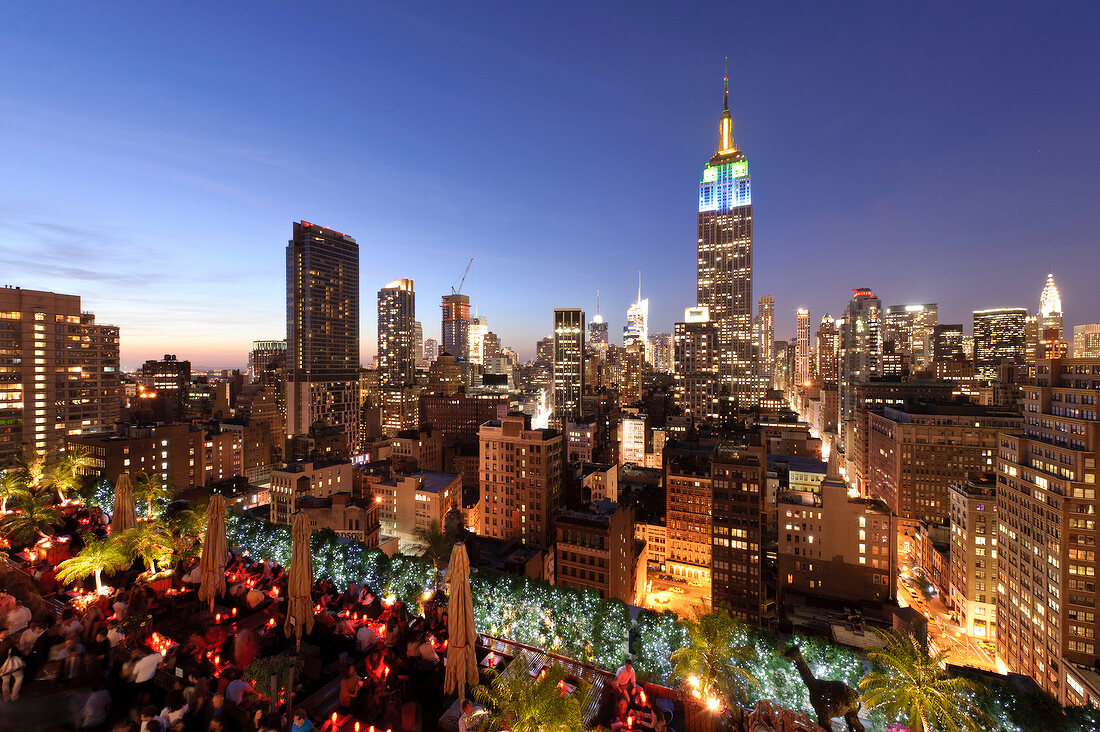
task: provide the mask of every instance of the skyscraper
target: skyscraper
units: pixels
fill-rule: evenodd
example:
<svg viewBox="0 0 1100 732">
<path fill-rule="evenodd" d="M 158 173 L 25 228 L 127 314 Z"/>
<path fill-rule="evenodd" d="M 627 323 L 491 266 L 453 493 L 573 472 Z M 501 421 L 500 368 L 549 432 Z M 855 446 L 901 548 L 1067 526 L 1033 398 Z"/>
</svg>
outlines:
<svg viewBox="0 0 1100 732">
<path fill-rule="evenodd" d="M 486 317 L 482 316 L 477 316 L 470 319 L 468 330 L 467 360 L 472 364 L 483 366 L 485 353 L 485 337 L 489 331 Z"/>
<path fill-rule="evenodd" d="M 355 238 L 305 221 L 293 223 L 293 236 L 286 248 L 288 377 L 287 386 L 287 432 L 293 435 L 306 434 L 317 421 L 341 429 L 348 452 L 353 453 L 358 444 L 359 417 L 359 251 Z"/>
<path fill-rule="evenodd" d="M 994 308 L 973 312 L 974 354 L 976 376 L 982 381 L 995 381 L 998 377 L 998 368 L 1003 362 L 1019 364 L 1025 363 L 1027 359 L 1027 339 L 1025 335 L 1028 313 L 1026 308 Z"/>
<path fill-rule="evenodd" d="M 468 295 L 454 294 L 442 296 L 442 351 L 457 357 L 466 358 L 468 349 L 468 340 L 470 320 L 470 301 Z"/>
<path fill-rule="evenodd" d="M 378 346 L 379 368 L 383 388 L 399 388 L 415 382 L 416 345 L 415 340 L 415 293 L 412 279 L 399 279 L 388 284 L 378 292 Z"/>
<path fill-rule="evenodd" d="M 631 344 L 636 342 L 640 344 L 643 350 L 644 358 L 647 363 L 652 363 L 652 346 L 649 341 L 648 326 L 649 299 L 641 297 L 641 275 L 639 272 L 638 299 L 628 308 L 626 322 L 623 333 L 623 346 L 628 349 Z"/>
<path fill-rule="evenodd" d="M 119 330 L 117 326 L 95 325 L 94 314 L 83 312 L 79 296 L 7 287 L 0 289 L 0 466 L 15 459 L 43 455 L 63 447 L 66 435 L 79 435 L 110 430 L 119 416 L 121 397 L 119 366 Z"/>
<path fill-rule="evenodd" d="M 1055 337 L 1059 340 L 1063 339 L 1063 330 L 1062 303 L 1059 290 L 1055 283 L 1052 272 L 1049 272 L 1040 298 L 1039 319 L 1039 335 L 1041 340 L 1045 339 L 1050 331 L 1055 331 Z"/>
<path fill-rule="evenodd" d="M 772 388 L 775 368 L 774 335 L 774 295 L 763 295 L 758 298 L 758 305 L 757 328 L 756 332 L 759 374 L 764 388 Z"/>
<path fill-rule="evenodd" d="M 883 316 L 879 298 L 868 288 L 855 288 L 840 327 L 839 340 L 839 361 L 838 428 L 842 446 L 847 450 L 858 445 L 860 436 L 855 433 L 856 393 L 857 385 L 881 374 L 882 362 Z M 847 455 L 848 462 L 853 459 L 853 455 Z"/>
<path fill-rule="evenodd" d="M 423 351 L 424 359 L 428 366 L 438 358 L 438 342 L 433 338 L 427 338 L 424 342 L 424 346 Z"/>
<path fill-rule="evenodd" d="M 1100 324 L 1074 325 L 1073 334 L 1073 352 L 1074 358 L 1100 358 Z"/>
<path fill-rule="evenodd" d="M 810 311 L 805 308 L 798 308 L 796 315 L 796 364 L 795 383 L 800 386 L 808 382 L 810 378 Z"/>
<path fill-rule="evenodd" d="M 557 424 L 563 427 L 570 421 L 578 421 L 582 410 L 581 399 L 584 393 L 584 342 L 585 320 L 583 310 L 576 308 L 554 310 L 553 348 L 553 417 Z"/>
<path fill-rule="evenodd" d="M 422 369 L 427 368 L 428 364 L 424 357 L 424 340 L 422 323 L 419 321 L 414 321 L 413 340 L 414 362 L 415 368 Z"/>
<path fill-rule="evenodd" d="M 1064 340 L 1064 333 L 1061 298 L 1052 273 L 1049 273 L 1041 295 L 1039 313 L 1037 317 L 1037 358 L 1058 358 L 1065 357 L 1068 353 L 1068 345 Z"/>
<path fill-rule="evenodd" d="M 695 423 L 716 422 L 718 418 L 717 390 L 718 386 L 717 333 L 715 324 L 709 320 L 706 307 L 686 308 L 684 321 L 674 324 L 674 396 L 676 403 Z"/>
<path fill-rule="evenodd" d="M 588 337 L 589 345 L 594 348 L 602 359 L 606 358 L 608 346 L 608 337 L 609 329 L 608 324 L 600 313 L 599 296 L 599 291 L 597 290 L 596 314 L 588 325 Z"/>
<path fill-rule="evenodd" d="M 728 73 L 724 79 L 724 108 L 720 120 L 719 148 L 706 165 L 700 182 L 697 233 L 697 305 L 706 307 L 718 331 L 720 385 L 724 395 L 738 408 L 749 408 L 756 404 L 760 395 L 759 382 L 753 362 L 752 333 L 753 224 L 750 179 L 747 159 L 734 143 L 731 114 L 728 105 Z"/>
<path fill-rule="evenodd" d="M 1065 705 L 1083 704 L 1098 661 L 1096 638 L 1100 631 L 1096 619 L 1096 468 L 1100 458 L 1100 427 L 1093 397 L 1100 388 L 1100 359 L 1056 359 L 1040 361 L 1033 383 L 1022 386 L 1023 431 L 1001 434 L 998 448 L 996 496 L 997 512 L 997 583 L 976 588 L 978 601 L 997 603 L 997 657 L 1012 672 L 1028 675 Z"/>
<path fill-rule="evenodd" d="M 285 369 L 286 363 L 286 351 L 287 345 L 285 340 L 258 340 L 253 342 L 253 347 L 249 354 L 248 365 L 248 372 L 249 382 L 258 383 L 266 371 Z"/>
<path fill-rule="evenodd" d="M 835 319 L 827 312 L 821 319 L 816 337 L 816 349 L 815 353 L 816 371 L 819 379 L 826 385 L 836 386 L 837 380 L 838 366 L 837 361 L 838 341 Z"/>
<path fill-rule="evenodd" d="M 908 354 L 916 370 L 924 369 L 932 363 L 932 347 L 933 333 L 938 321 L 938 304 L 933 304 L 893 305 L 887 307 L 884 319 L 884 342 L 893 341 L 895 352 L 902 351 Z"/>
</svg>

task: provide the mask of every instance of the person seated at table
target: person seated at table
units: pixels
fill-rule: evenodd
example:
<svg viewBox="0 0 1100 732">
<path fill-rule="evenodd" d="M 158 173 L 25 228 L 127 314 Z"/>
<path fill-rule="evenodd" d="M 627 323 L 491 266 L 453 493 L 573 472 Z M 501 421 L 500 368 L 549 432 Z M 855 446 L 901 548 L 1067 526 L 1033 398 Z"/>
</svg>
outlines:
<svg viewBox="0 0 1100 732">
<path fill-rule="evenodd" d="M 371 620 L 377 620 L 382 616 L 384 609 L 380 599 L 377 596 L 370 588 L 364 587 L 362 592 L 360 601 L 363 613 Z"/>
<path fill-rule="evenodd" d="M 615 687 L 624 698 L 629 700 L 634 692 L 636 685 L 636 677 L 631 659 L 627 658 L 623 666 L 617 669 L 615 676 Z"/>
<path fill-rule="evenodd" d="M 398 648 L 398 645 L 401 638 L 401 633 L 399 629 L 395 618 L 391 617 L 386 621 L 385 630 L 385 646 L 387 650 L 394 651 Z"/>
<path fill-rule="evenodd" d="M 357 630 L 355 634 L 357 648 L 361 652 L 369 651 L 379 644 L 380 639 L 377 634 L 368 622 L 364 622 Z"/>
<path fill-rule="evenodd" d="M 339 702 L 341 710 L 346 714 L 351 713 L 352 709 L 352 704 L 359 692 L 362 681 L 356 672 L 354 665 L 348 665 L 344 672 L 339 685 Z"/>
<path fill-rule="evenodd" d="M 440 658 L 433 643 L 427 639 L 423 631 L 420 635 L 421 642 L 419 649 L 419 658 L 421 667 L 427 670 L 435 670 L 440 665 Z"/>
</svg>

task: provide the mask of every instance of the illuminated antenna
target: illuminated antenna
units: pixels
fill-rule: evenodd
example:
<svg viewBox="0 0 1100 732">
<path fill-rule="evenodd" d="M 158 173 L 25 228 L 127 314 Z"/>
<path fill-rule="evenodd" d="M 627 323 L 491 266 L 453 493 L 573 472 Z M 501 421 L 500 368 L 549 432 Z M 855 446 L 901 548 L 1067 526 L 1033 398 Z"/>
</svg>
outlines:
<svg viewBox="0 0 1100 732">
<path fill-rule="evenodd" d="M 599 289 L 597 289 L 597 310 L 596 315 L 600 315 L 600 298 Z"/>
<path fill-rule="evenodd" d="M 724 62 L 724 110 L 728 111 L 728 55 Z"/>
</svg>

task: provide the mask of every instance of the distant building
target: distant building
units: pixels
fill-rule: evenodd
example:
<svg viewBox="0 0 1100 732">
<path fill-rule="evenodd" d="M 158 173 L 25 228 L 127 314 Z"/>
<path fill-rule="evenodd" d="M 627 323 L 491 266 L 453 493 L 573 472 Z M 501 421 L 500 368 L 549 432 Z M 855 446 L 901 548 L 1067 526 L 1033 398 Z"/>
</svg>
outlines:
<svg viewBox="0 0 1100 732">
<path fill-rule="evenodd" d="M 351 493 L 353 486 L 353 466 L 349 463 L 327 463 L 303 461 L 291 463 L 271 471 L 271 521 L 275 523 L 291 524 L 292 515 L 298 510 L 297 501 L 302 498 L 326 498 L 339 493 Z"/>
<path fill-rule="evenodd" d="M 697 226 L 697 305 L 708 307 L 710 319 L 716 324 L 718 344 L 719 388 L 734 408 L 747 409 L 754 407 L 763 390 L 753 356 L 753 212 L 751 194 L 751 179 L 747 158 L 734 142 L 731 114 L 728 105 L 728 83 L 727 79 L 718 148 L 705 166 L 699 184 L 699 200 Z"/>
<path fill-rule="evenodd" d="M 674 331 L 674 398 L 678 406 L 697 423 L 716 423 L 718 418 L 719 350 L 717 325 L 710 321 L 706 307 L 686 308 L 684 322 L 675 323 Z"/>
<path fill-rule="evenodd" d="M 635 538 L 635 516 L 633 508 L 605 500 L 596 500 L 583 510 L 558 509 L 554 517 L 556 537 L 555 558 L 556 585 L 569 588 L 590 589 L 598 593 L 601 599 L 614 598 L 631 605 L 639 605 L 644 597 L 646 580 L 646 553 L 644 544 Z"/>
<path fill-rule="evenodd" d="M 711 469 L 712 447 L 686 442 L 669 443 L 665 464 L 666 510 L 667 522 L 666 571 L 673 576 L 703 582 L 709 589 L 711 577 L 711 544 L 702 538 L 711 536 L 712 525 L 711 520 L 713 499 Z"/>
<path fill-rule="evenodd" d="M 583 311 L 579 309 L 554 309 L 553 360 L 553 417 L 557 425 L 563 426 L 571 421 L 578 421 L 581 416 L 584 391 L 584 341 L 585 319 Z"/>
<path fill-rule="evenodd" d="M 339 428 L 343 438 L 342 453 L 349 455 L 355 452 L 359 438 L 359 249 L 353 237 L 307 222 L 294 222 L 292 238 L 286 249 L 287 305 L 287 432 L 291 435 L 304 435 L 318 422 Z"/>
<path fill-rule="evenodd" d="M 915 370 L 926 369 L 933 359 L 934 332 L 938 323 L 938 304 L 925 304 L 895 305 L 887 306 L 884 319 L 884 343 L 893 343 L 894 352 L 906 353 Z"/>
<path fill-rule="evenodd" d="M 949 485 L 966 479 L 969 474 L 993 470 L 998 452 L 998 433 L 1017 429 L 1021 423 L 1019 416 L 1013 411 L 970 404 L 918 404 L 884 408 L 882 412 L 868 414 L 869 446 L 869 477 L 866 492 L 881 499 L 902 518 L 942 523 L 950 516 Z"/>
<path fill-rule="evenodd" d="M 420 399 L 420 420 L 422 424 L 430 426 L 442 434 L 445 444 L 464 443 L 476 443 L 479 426 L 490 420 L 498 419 L 507 414 L 509 402 L 507 395 L 493 394 L 475 394 L 467 395 L 457 393 L 448 395 L 440 394 L 421 394 Z"/>
<path fill-rule="evenodd" d="M 800 386 L 810 381 L 810 311 L 805 308 L 799 308 L 796 314 L 796 360 L 795 383 Z"/>
<path fill-rule="evenodd" d="M 889 616 L 885 608 L 893 604 L 896 593 L 896 520 L 886 505 L 879 501 L 849 497 L 847 486 L 839 473 L 837 456 L 831 455 L 826 479 L 820 485 L 820 493 L 790 492 L 781 494 L 778 499 L 779 542 L 778 547 L 779 597 L 781 606 L 787 611 L 797 606 L 819 604 L 860 608 L 879 617 Z"/>
<path fill-rule="evenodd" d="M 424 342 L 423 358 L 425 363 L 425 367 L 430 366 L 431 363 L 435 361 L 438 356 L 438 342 L 433 338 L 427 338 Z"/>
<path fill-rule="evenodd" d="M 996 602 L 998 578 L 996 491 L 996 476 L 991 472 L 973 475 L 963 481 L 952 483 L 950 487 L 951 512 L 950 519 L 950 600 L 960 625 L 968 636 L 984 641 L 992 641 L 996 634 Z"/>
<path fill-rule="evenodd" d="M 438 472 L 443 470 L 443 437 L 441 431 L 430 427 L 406 430 L 397 433 L 390 441 L 391 445 L 390 459 L 394 464 L 405 463 L 400 469 L 405 472 L 416 471 L 429 471 Z"/>
<path fill-rule="evenodd" d="M 285 340 L 261 340 L 253 341 L 252 348 L 249 354 L 248 363 L 248 378 L 251 383 L 260 383 L 266 373 L 285 370 L 287 345 Z"/>
<path fill-rule="evenodd" d="M 1027 359 L 1027 340 L 1025 336 L 1025 327 L 1028 316 L 1027 308 L 996 308 L 973 311 L 974 355 L 977 377 L 983 381 L 988 382 L 997 380 L 997 369 L 1003 362 L 1012 363 L 1025 363 Z"/>
<path fill-rule="evenodd" d="M 821 319 L 816 336 L 815 361 L 815 371 L 823 385 L 835 388 L 837 383 L 838 365 L 837 361 L 838 353 L 838 337 L 835 319 L 827 313 Z M 835 422 L 835 417 L 831 417 L 831 421 Z"/>
<path fill-rule="evenodd" d="M 962 324 L 938 324 L 933 331 L 933 360 L 937 362 L 950 361 L 970 360 L 965 351 L 963 328 Z"/>
<path fill-rule="evenodd" d="M 774 338 L 774 295 L 763 295 L 758 298 L 758 310 L 756 336 L 760 377 L 765 389 L 774 388 L 775 357 Z"/>
<path fill-rule="evenodd" d="M 882 375 L 883 316 L 881 304 L 877 296 L 867 288 L 855 288 L 840 326 L 838 346 L 839 358 L 839 412 L 838 425 L 840 442 L 843 449 L 847 452 L 856 446 L 852 442 L 857 406 L 856 390 L 860 383 Z"/>
<path fill-rule="evenodd" d="M 1073 334 L 1073 352 L 1074 358 L 1100 358 L 1100 324 L 1074 325 Z"/>
<path fill-rule="evenodd" d="M 557 431 L 548 429 L 531 429 L 529 416 L 510 415 L 502 419 L 486 422 L 479 430 L 480 454 L 480 514 L 483 534 L 498 539 L 516 539 L 525 544 L 548 549 L 552 537 L 551 522 L 553 511 L 560 507 L 564 440 Z"/>
<path fill-rule="evenodd" d="M 765 585 L 765 501 L 767 478 L 766 448 L 751 435 L 740 444 L 719 446 L 715 449 L 710 468 L 710 488 L 713 500 L 710 506 L 711 595 L 714 603 L 724 605 L 735 616 L 754 626 L 762 625 L 769 593 Z"/>
<path fill-rule="evenodd" d="M 345 491 L 324 497 L 299 497 L 296 502 L 297 507 L 308 519 L 311 531 L 330 529 L 339 536 L 363 542 L 367 548 L 378 548 L 380 540 L 379 504 L 369 499 L 354 497 Z"/>
<path fill-rule="evenodd" d="M 466 358 L 468 350 L 470 318 L 470 301 L 468 296 L 459 294 L 443 295 L 442 302 L 442 351 L 456 357 Z"/>
<path fill-rule="evenodd" d="M 417 544 L 416 531 L 420 529 L 427 530 L 434 521 L 442 528 L 445 515 L 454 506 L 461 506 L 462 496 L 461 477 L 455 474 L 430 471 L 419 471 L 408 475 L 395 474 L 390 480 L 378 482 L 374 487 L 375 496 L 382 498 L 379 502 L 381 530 L 384 535 L 396 536 L 404 546 Z"/>
<path fill-rule="evenodd" d="M 141 473 L 160 474 L 177 492 L 199 487 L 245 474 L 243 434 L 218 428 L 208 429 L 185 422 L 147 426 L 123 425 L 120 432 L 69 436 L 66 440 L 67 448 L 79 447 L 86 451 L 88 459 L 81 471 L 83 475 L 105 478 L 113 482 L 124 472 L 134 479 Z"/>
</svg>

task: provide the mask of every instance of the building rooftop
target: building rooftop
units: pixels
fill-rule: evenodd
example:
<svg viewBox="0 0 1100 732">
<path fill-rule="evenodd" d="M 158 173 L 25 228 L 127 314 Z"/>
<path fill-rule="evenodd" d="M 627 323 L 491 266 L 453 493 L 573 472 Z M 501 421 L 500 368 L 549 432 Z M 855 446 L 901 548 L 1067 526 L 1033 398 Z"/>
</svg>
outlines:
<svg viewBox="0 0 1100 732">
<path fill-rule="evenodd" d="M 776 454 L 768 454 L 767 461 L 769 470 L 772 470 L 776 463 L 785 464 L 789 470 L 808 472 L 819 472 L 824 475 L 827 470 L 827 463 L 807 456 Z"/>
<path fill-rule="evenodd" d="M 404 483 L 413 480 L 419 480 L 420 484 L 418 490 L 427 493 L 439 493 L 460 478 L 457 474 L 446 473 L 433 471 L 420 471 L 403 476 L 399 479 Z M 380 486 L 396 487 L 398 478 L 392 478 L 379 483 Z"/>
</svg>

